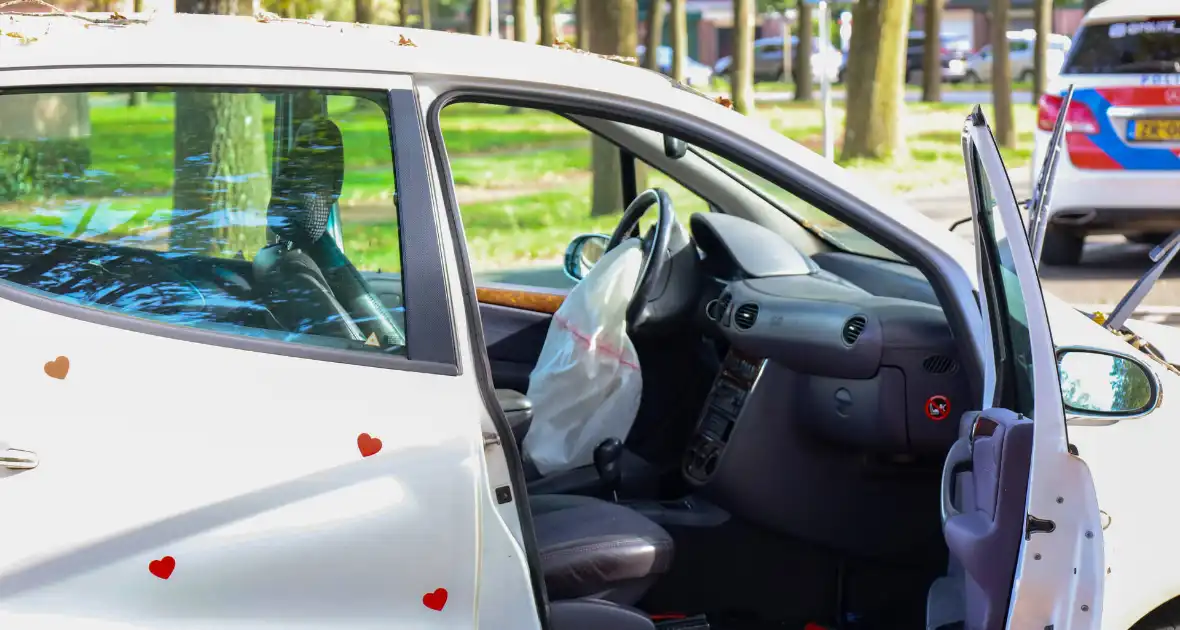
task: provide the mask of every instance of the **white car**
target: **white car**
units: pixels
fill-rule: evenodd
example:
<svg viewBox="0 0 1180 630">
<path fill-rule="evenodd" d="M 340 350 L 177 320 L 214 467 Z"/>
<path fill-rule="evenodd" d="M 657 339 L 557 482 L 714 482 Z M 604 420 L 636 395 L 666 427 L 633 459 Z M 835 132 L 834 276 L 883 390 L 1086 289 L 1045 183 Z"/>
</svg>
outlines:
<svg viewBox="0 0 1180 630">
<path fill-rule="evenodd" d="M 1036 33 L 1030 29 L 1022 31 L 1011 31 L 1007 33 L 1011 74 L 1015 81 L 1025 83 L 1032 82 L 1035 74 L 1035 61 L 1034 56 Z M 992 78 L 992 46 L 988 44 L 969 56 L 966 61 L 965 80 L 973 83 L 990 82 Z M 1047 76 L 1051 78 L 1057 75 L 1072 44 L 1068 36 L 1057 34 L 1050 34 L 1046 62 Z"/>
<path fill-rule="evenodd" d="M 1039 176 L 1039 163 L 1045 152 L 1052 122 L 1070 85 L 1075 89 L 1069 115 L 1070 131 L 1065 137 L 1067 158 L 1060 161 L 1043 257 L 1048 264 L 1071 265 L 1080 262 L 1086 234 L 1124 234 L 1131 240 L 1158 244 L 1180 225 L 1180 202 L 1175 194 L 1180 184 L 1180 30 L 1175 3 L 1168 0 L 1108 0 L 1086 13 L 1060 75 L 1051 82 L 1039 102 L 1032 168 L 1034 182 Z"/>
<path fill-rule="evenodd" d="M 581 52 L 430 31 L 249 17 L 159 15 L 143 23 L 105 14 L 97 25 L 61 14 L 8 21 L 0 45 L 0 143 L 8 183 L 0 207 L 0 370 L 6 393 L 0 434 L 0 627 L 26 629 L 324 628 L 644 629 L 860 622 L 875 627 L 1124 629 L 1180 592 L 1170 504 L 1145 489 L 1172 479 L 1176 373 L 1041 289 L 1015 199 L 984 116 L 977 108 L 964 123 L 964 157 L 979 249 L 770 128 L 657 74 Z M 623 243 L 643 215 L 657 215 L 626 318 L 643 374 L 643 402 L 626 435 L 610 436 L 571 469 L 539 476 L 522 458 L 518 440 L 556 418 L 496 384 L 525 380 L 550 336 L 574 338 L 597 354 L 609 351 L 567 330 L 562 293 L 531 286 L 476 286 L 456 184 L 439 112 L 472 101 L 561 113 L 621 152 L 621 187 L 629 201 L 613 239 Z M 667 192 L 634 190 L 637 160 L 707 199 L 710 210 L 679 218 Z M 605 236 L 575 238 L 567 271 L 581 278 L 589 246 Z"/>
</svg>

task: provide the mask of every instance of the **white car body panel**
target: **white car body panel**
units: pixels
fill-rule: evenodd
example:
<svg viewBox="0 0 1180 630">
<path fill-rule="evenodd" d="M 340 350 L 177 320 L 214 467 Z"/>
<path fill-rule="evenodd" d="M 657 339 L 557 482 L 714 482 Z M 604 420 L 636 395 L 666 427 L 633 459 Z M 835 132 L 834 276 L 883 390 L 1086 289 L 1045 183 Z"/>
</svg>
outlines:
<svg viewBox="0 0 1180 630">
<path fill-rule="evenodd" d="M 0 447 L 34 451 L 42 463 L 38 470 L 14 473 L 0 468 L 0 539 L 21 544 L 0 546 L 0 619 L 8 627 L 60 627 L 64 620 L 95 620 L 76 627 L 206 628 L 333 627 L 364 628 L 540 628 L 514 504 L 499 505 L 489 489 L 507 483 L 503 457 L 494 446 L 485 460 L 484 432 L 496 432 L 478 390 L 469 348 L 460 343 L 461 375 L 438 375 L 249 352 L 115 328 L 0 300 L 0 343 L 6 350 L 0 373 L 19 392 L 0 423 Z M 0 86 L 190 82 L 198 84 L 298 85 L 407 90 L 412 84 L 406 75 L 238 68 L 75 68 L 37 71 L 0 71 Z M 42 367 L 60 355 L 70 359 L 66 379 L 48 378 Z M 357 444 L 362 432 L 382 440 L 380 453 L 363 458 Z M 164 580 L 149 572 L 150 561 L 173 557 L 176 569 Z M 441 612 L 425 607 L 423 597 L 443 587 L 448 594 Z M 451 316 L 459 339 L 467 339 L 464 310 L 454 303 Z M 212 388 L 211 396 L 185 392 L 182 383 Z M 452 294 L 460 294 L 456 268 L 448 269 Z"/>
<path fill-rule="evenodd" d="M 539 627 L 514 508 L 498 505 L 488 491 L 508 477 L 497 446 L 485 452 L 480 431 L 495 431 L 477 391 L 463 310 L 452 305 L 462 375 L 438 376 L 335 364 L 231 350 L 104 327 L 0 301 L 0 343 L 10 349 L 0 367 L 12 389 L 24 392 L 0 422 L 0 441 L 51 458 L 70 457 L 68 501 L 36 502 L 39 482 L 0 477 L 0 511 L 28 516 L 0 519 L 0 540 L 21 540 L 19 548 L 0 547 L 0 627 L 63 627 L 62 616 L 86 629 L 210 627 L 297 627 L 295 620 L 252 617 L 304 601 L 309 624 L 354 627 Z M 976 261 L 971 245 L 904 203 L 754 120 L 673 86 L 664 77 L 588 55 L 512 42 L 409 29 L 257 22 L 252 19 L 162 14 L 150 28 L 97 29 L 59 20 L 34 46 L 0 36 L 0 86 L 175 82 L 405 88 L 416 74 L 423 113 L 434 96 L 428 85 L 451 78 L 603 96 L 742 136 L 756 153 L 838 185 L 876 211 L 860 218 L 874 229 L 898 234 L 931 253 L 948 280 L 951 301 L 968 314 L 972 345 L 984 362 L 986 394 L 994 391 L 992 349 L 975 303 Z M 1129 619 L 1140 603 L 1180 589 L 1180 581 L 1154 571 L 1152 588 L 1129 596 L 1145 560 L 1169 521 L 1166 502 L 1141 500 L 1144 477 L 1116 474 L 1132 459 L 1145 468 L 1151 459 L 1105 436 L 1116 428 L 1146 443 L 1147 423 L 1166 424 L 1158 411 L 1153 416 L 1069 432 L 1093 470 L 1100 499 L 1111 496 L 1112 529 L 1107 557 L 1112 566 L 1126 566 L 1126 582 L 1111 583 L 1105 619 Z M 1047 292 L 1043 302 L 1056 344 L 1101 347 L 1125 352 L 1129 346 Z M 169 384 L 210 375 L 256 424 L 208 413 L 167 393 Z M 283 537 L 308 536 L 332 511 L 351 518 L 348 537 L 331 538 L 317 551 L 322 572 L 310 575 L 284 554 Z M 307 369 L 322 370 L 321 382 L 348 383 L 348 397 L 292 388 L 292 379 Z M 1060 576 L 1041 576 L 1030 566 L 1020 581 L 1032 596 L 1060 587 Z M 176 575 L 165 582 L 149 575 L 146 563 L 167 554 L 177 558 Z M 72 372 L 64 382 L 46 378 L 41 366 L 58 355 L 70 356 Z M 361 431 L 384 438 L 381 455 L 361 460 L 355 441 Z M 439 586 L 449 589 L 448 604 L 441 615 L 423 607 L 421 597 Z M 52 559 L 71 578 L 51 584 L 36 563 Z M 132 410 L 110 398 L 131 383 L 139 399 Z M 1022 595 L 1013 610 L 1039 618 L 1045 611 Z M 261 456 L 257 445 L 286 439 L 287 453 Z M 427 528 L 411 516 L 428 512 L 454 516 Z M 116 609 L 136 612 L 124 624 L 97 620 Z M 447 265 L 449 294 L 460 297 L 459 270 Z M 284 422 L 285 413 L 333 419 L 332 423 Z M 241 440 L 219 441 L 209 427 L 221 424 Z M 403 409 L 388 402 L 414 396 L 431 402 Z M 442 247 L 452 264 L 456 245 L 442 228 Z M 319 473 L 325 488 L 297 481 Z M 224 553 L 190 565 L 194 553 Z M 280 484 L 292 495 L 255 491 Z M 158 450 L 158 445 L 178 442 L 193 448 Z M 199 617 L 183 619 L 169 615 L 186 608 Z M 211 26 L 217 28 L 218 46 L 207 46 Z M 413 459 L 429 446 L 430 464 Z M 398 33 L 417 45 L 398 46 Z M 443 486 L 463 492 L 440 497 Z"/>
</svg>

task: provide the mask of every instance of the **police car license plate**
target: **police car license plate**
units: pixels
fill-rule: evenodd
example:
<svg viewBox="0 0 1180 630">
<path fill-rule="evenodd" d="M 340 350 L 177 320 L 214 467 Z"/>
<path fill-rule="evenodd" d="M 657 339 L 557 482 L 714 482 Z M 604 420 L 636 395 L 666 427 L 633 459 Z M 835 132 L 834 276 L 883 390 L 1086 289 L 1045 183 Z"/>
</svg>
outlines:
<svg viewBox="0 0 1180 630">
<path fill-rule="evenodd" d="M 1129 121 L 1127 132 L 1127 139 L 1134 142 L 1159 142 L 1180 141 L 1180 119 L 1138 119 Z"/>
</svg>

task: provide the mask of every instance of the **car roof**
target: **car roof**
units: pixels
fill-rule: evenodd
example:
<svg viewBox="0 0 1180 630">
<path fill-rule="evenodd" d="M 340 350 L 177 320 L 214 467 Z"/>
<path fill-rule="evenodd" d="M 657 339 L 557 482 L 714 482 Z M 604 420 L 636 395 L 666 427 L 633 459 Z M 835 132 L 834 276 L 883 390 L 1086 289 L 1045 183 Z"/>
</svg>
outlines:
<svg viewBox="0 0 1180 630">
<path fill-rule="evenodd" d="M 1083 25 L 1092 22 L 1106 22 L 1130 19 L 1144 19 L 1164 17 L 1177 17 L 1180 13 L 1180 7 L 1175 0 L 1106 0 L 1089 11 L 1083 18 Z"/>
<path fill-rule="evenodd" d="M 358 72 L 451 75 L 493 80 L 519 81 L 590 89 L 656 99 L 674 88 L 671 80 L 655 72 L 578 51 L 463 34 L 405 28 L 301 20 L 264 22 L 250 16 L 165 14 L 143 17 L 148 23 L 122 26 L 89 26 L 84 21 L 63 15 L 52 17 L 15 17 L 4 26 L 5 35 L 16 33 L 35 40 L 22 42 L 18 37 L 0 37 L 0 72 L 17 69 L 166 66 L 237 67 Z M 109 18 L 110 14 L 74 14 L 79 16 Z"/>
</svg>

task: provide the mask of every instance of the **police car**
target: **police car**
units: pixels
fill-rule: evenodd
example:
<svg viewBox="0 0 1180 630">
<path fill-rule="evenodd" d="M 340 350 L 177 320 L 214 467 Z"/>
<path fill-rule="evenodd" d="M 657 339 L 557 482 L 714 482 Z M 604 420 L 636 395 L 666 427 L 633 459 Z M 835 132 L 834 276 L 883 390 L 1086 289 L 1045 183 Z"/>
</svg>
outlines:
<svg viewBox="0 0 1180 630">
<path fill-rule="evenodd" d="M 1060 160 L 1042 259 L 1048 264 L 1071 265 L 1079 263 L 1086 235 L 1112 233 L 1125 234 L 1129 240 L 1157 244 L 1180 225 L 1180 202 L 1176 193 L 1180 183 L 1180 3 L 1170 0 L 1108 0 L 1086 13 L 1060 74 L 1052 80 L 1039 102 L 1033 162 L 1033 181 L 1037 181 L 1039 170 L 1064 93 L 1071 84 L 1076 89 L 1067 119 L 1070 127 L 1064 143 L 1068 159 Z"/>
</svg>

